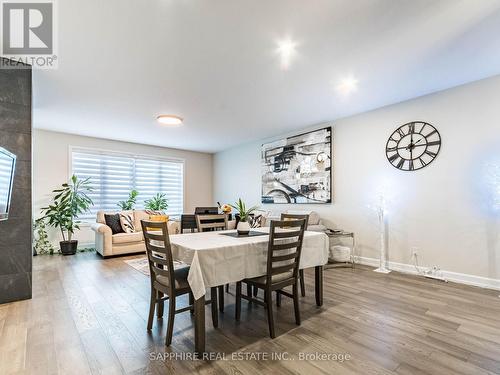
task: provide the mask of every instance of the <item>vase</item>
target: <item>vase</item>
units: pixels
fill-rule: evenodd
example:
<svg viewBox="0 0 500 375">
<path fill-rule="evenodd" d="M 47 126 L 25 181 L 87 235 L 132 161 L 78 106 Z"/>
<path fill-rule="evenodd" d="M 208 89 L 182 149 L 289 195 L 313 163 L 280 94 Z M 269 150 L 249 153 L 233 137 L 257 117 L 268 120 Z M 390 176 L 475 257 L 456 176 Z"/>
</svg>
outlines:
<svg viewBox="0 0 500 375">
<path fill-rule="evenodd" d="M 248 235 L 250 231 L 251 228 L 249 223 L 246 221 L 239 221 L 238 225 L 237 226 L 237 231 L 239 235 Z"/>
<path fill-rule="evenodd" d="M 169 216 L 162 213 L 155 213 L 157 214 L 153 214 L 149 215 L 149 220 L 153 222 L 168 222 L 169 220 Z M 151 228 L 147 227 L 146 230 L 149 231 L 154 231 L 159 229 L 157 229 Z"/>
<path fill-rule="evenodd" d="M 70 241 L 60 241 L 60 247 L 62 255 L 72 255 L 76 254 L 78 243 L 78 241 L 76 240 L 72 240 Z"/>
</svg>

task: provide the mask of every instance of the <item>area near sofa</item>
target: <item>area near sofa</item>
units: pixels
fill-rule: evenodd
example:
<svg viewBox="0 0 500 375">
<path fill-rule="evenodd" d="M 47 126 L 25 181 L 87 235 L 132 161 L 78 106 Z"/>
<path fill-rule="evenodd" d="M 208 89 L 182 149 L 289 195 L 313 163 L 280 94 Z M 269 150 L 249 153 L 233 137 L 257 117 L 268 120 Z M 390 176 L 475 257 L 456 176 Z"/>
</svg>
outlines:
<svg viewBox="0 0 500 375">
<path fill-rule="evenodd" d="M 95 246 L 96 250 L 101 256 L 106 257 L 116 255 L 139 253 L 143 253 L 146 251 L 141 225 L 141 220 L 149 220 L 151 215 L 146 210 L 132 210 L 130 211 L 110 212 L 98 211 L 96 221 L 91 227 L 95 234 Z M 114 234 L 111 228 L 106 224 L 105 215 L 118 214 L 132 215 L 134 227 L 134 231 L 130 233 L 123 232 Z M 176 234 L 180 232 L 180 227 L 179 222 L 173 221 L 168 221 L 168 230 L 169 234 Z"/>
</svg>

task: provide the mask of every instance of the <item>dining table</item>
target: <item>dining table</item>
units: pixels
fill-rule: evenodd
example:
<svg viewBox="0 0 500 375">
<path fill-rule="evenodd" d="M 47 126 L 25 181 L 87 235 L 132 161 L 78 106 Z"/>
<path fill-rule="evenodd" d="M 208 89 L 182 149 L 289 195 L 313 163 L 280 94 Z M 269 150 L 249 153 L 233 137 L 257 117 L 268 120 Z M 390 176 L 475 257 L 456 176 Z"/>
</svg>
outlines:
<svg viewBox="0 0 500 375">
<path fill-rule="evenodd" d="M 194 310 L 195 352 L 200 353 L 205 352 L 205 294 L 207 289 L 240 281 L 244 279 L 262 276 L 266 274 L 267 266 L 267 254 L 269 239 L 269 227 L 252 229 L 251 236 L 236 236 L 236 230 L 202 232 L 171 235 L 170 240 L 173 258 L 189 265 L 188 281 L 194 297 Z M 315 298 L 317 306 L 323 306 L 323 267 L 328 261 L 329 240 L 326 234 L 322 232 L 305 231 L 299 265 L 300 269 L 315 268 Z"/>
</svg>

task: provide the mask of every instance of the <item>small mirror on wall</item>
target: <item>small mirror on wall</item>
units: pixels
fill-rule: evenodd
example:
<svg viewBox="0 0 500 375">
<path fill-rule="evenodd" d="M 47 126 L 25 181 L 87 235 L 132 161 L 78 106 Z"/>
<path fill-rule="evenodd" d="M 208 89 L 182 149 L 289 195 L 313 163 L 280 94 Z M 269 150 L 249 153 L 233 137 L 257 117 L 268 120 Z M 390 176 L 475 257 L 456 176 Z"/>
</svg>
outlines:
<svg viewBox="0 0 500 375">
<path fill-rule="evenodd" d="M 9 209 L 10 207 L 14 176 L 16 160 L 16 156 L 0 146 L 0 220 L 8 220 Z"/>
</svg>

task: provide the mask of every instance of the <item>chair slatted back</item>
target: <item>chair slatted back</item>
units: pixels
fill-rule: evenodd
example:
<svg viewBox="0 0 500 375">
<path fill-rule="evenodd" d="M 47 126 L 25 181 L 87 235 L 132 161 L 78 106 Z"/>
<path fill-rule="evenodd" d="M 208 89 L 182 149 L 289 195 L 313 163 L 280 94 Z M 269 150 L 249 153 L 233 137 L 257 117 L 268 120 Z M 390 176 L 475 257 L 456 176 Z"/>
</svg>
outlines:
<svg viewBox="0 0 500 375">
<path fill-rule="evenodd" d="M 271 221 L 267 265 L 267 283 L 270 284 L 273 276 L 287 273 L 291 273 L 291 277 L 298 278 L 299 264 L 306 222 L 305 218 L 292 220 Z"/>
<path fill-rule="evenodd" d="M 292 214 L 282 213 L 281 216 L 281 220 L 294 220 L 305 219 L 305 230 L 307 230 L 308 225 L 309 215 L 307 214 Z"/>
<path fill-rule="evenodd" d="M 167 222 L 157 222 L 145 220 L 141 220 L 141 224 L 144 236 L 150 272 L 151 281 L 152 285 L 156 280 L 157 276 L 163 276 L 169 279 L 168 285 L 173 289 L 175 285 L 174 278 L 174 272 L 173 259 L 167 224 Z"/>
<path fill-rule="evenodd" d="M 183 233 L 185 229 L 186 230 L 190 230 L 191 232 L 195 229 L 197 229 L 196 216 L 197 215 L 191 214 L 182 214 L 181 217 L 181 233 Z"/>
<path fill-rule="evenodd" d="M 196 215 L 197 224 L 198 232 L 204 231 L 205 229 L 210 230 L 226 230 L 228 227 L 228 216 L 225 214 L 211 214 L 209 215 Z"/>
</svg>

